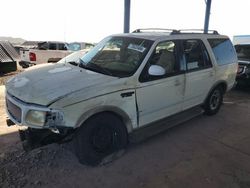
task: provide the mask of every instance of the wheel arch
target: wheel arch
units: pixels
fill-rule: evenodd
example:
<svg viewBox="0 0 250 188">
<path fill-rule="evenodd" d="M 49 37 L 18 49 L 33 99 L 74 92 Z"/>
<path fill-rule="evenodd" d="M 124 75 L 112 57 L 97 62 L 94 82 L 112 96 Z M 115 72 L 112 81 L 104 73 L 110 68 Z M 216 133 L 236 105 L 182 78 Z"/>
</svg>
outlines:
<svg viewBox="0 0 250 188">
<path fill-rule="evenodd" d="M 216 82 L 210 89 L 203 103 L 205 103 L 207 99 L 211 93 L 215 88 L 220 87 L 222 88 L 223 94 L 224 95 L 228 88 L 228 86 L 226 82 L 226 81 L 221 80 L 221 81 Z"/>
<path fill-rule="evenodd" d="M 123 123 L 126 128 L 127 132 L 128 133 L 132 132 L 133 128 L 132 121 L 128 115 L 127 113 L 120 109 L 116 107 L 112 106 L 106 106 L 104 107 L 92 109 L 88 111 L 81 115 L 77 122 L 76 127 L 74 128 L 78 128 L 84 124 L 84 122 L 85 122 L 91 118 L 95 117 L 94 116 L 106 113 L 110 113 L 118 117 Z"/>
</svg>

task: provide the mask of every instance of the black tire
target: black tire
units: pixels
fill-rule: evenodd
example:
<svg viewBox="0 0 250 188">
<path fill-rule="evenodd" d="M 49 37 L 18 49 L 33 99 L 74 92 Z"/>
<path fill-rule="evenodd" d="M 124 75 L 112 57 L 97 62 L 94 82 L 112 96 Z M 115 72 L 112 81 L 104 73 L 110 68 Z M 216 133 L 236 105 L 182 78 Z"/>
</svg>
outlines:
<svg viewBox="0 0 250 188">
<path fill-rule="evenodd" d="M 205 114 L 208 115 L 212 115 L 216 114 L 219 110 L 222 104 L 223 100 L 223 92 L 221 87 L 216 87 L 216 88 L 212 90 L 212 91 L 209 95 L 205 102 L 204 106 Z"/>
<path fill-rule="evenodd" d="M 80 163 L 89 165 L 94 166 L 98 165 L 104 157 L 114 152 L 126 147 L 128 140 L 127 131 L 121 120 L 115 115 L 111 113 L 103 113 L 96 115 L 88 120 L 80 127 L 76 133 L 76 136 L 74 140 L 75 151 Z"/>
</svg>

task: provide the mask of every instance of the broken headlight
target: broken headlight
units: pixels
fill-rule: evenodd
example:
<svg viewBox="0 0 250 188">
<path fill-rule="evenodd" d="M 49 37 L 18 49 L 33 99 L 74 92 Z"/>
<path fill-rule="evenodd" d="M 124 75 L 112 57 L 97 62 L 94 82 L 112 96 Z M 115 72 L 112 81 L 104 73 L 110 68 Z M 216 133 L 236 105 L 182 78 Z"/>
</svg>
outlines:
<svg viewBox="0 0 250 188">
<path fill-rule="evenodd" d="M 30 110 L 29 110 L 26 116 L 25 121 L 29 124 L 36 126 L 44 126 L 46 120 L 46 116 L 47 112 L 46 111 Z"/>
</svg>

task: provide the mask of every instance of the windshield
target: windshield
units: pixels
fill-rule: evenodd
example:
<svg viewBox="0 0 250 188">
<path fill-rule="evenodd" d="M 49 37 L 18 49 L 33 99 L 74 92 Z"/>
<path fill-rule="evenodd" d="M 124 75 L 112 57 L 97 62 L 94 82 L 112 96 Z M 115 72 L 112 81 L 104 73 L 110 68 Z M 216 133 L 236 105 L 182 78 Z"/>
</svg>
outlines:
<svg viewBox="0 0 250 188">
<path fill-rule="evenodd" d="M 85 55 L 81 59 L 81 67 L 86 68 L 90 68 L 94 71 L 105 74 L 118 77 L 127 77 L 133 75 L 142 62 L 150 48 L 153 42 L 149 40 L 136 38 L 122 37 L 109 37 L 106 38 L 98 44 L 91 50 Z"/>
<path fill-rule="evenodd" d="M 67 47 L 68 47 L 68 49 L 72 51 L 76 51 L 81 50 L 81 44 L 79 43 L 74 42 L 76 43 L 69 43 Z"/>
<path fill-rule="evenodd" d="M 243 60 L 250 61 L 250 45 L 236 45 L 235 48 L 237 53 L 238 59 Z"/>
</svg>

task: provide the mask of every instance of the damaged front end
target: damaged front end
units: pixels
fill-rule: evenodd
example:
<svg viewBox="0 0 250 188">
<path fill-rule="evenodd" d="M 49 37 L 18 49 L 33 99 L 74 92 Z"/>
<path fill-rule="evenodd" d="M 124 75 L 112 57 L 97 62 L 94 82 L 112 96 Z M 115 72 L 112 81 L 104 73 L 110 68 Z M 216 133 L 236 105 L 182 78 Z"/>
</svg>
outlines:
<svg viewBox="0 0 250 188">
<path fill-rule="evenodd" d="M 20 137 L 23 144 L 25 150 L 29 150 L 45 145 L 56 142 L 59 142 L 63 140 L 69 135 L 73 132 L 73 128 L 67 127 L 65 126 L 64 115 L 61 111 L 38 105 L 32 104 L 28 104 L 22 101 L 11 95 L 7 94 L 6 97 L 6 109 L 9 119 L 6 120 L 7 126 L 11 126 L 15 124 L 22 126 L 29 127 L 24 130 L 19 130 Z"/>
<path fill-rule="evenodd" d="M 71 136 L 73 132 L 73 129 L 70 128 L 66 129 L 64 128 L 60 130 L 60 134 L 55 133 L 53 132 L 49 129 L 40 129 L 28 128 L 24 130 L 19 130 L 19 135 L 23 145 L 23 149 L 26 151 L 29 151 L 36 148 L 53 143 L 59 143 L 66 142 L 70 140 L 71 140 Z"/>
</svg>

